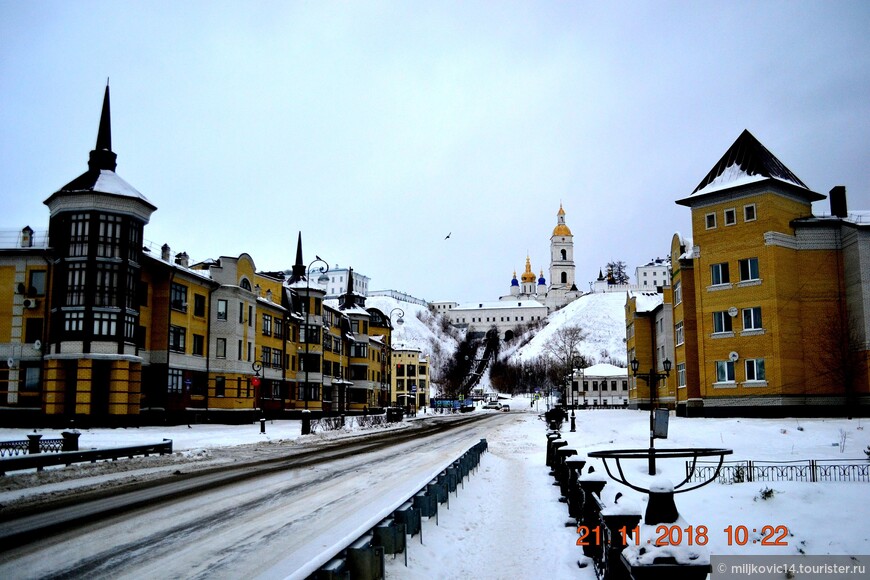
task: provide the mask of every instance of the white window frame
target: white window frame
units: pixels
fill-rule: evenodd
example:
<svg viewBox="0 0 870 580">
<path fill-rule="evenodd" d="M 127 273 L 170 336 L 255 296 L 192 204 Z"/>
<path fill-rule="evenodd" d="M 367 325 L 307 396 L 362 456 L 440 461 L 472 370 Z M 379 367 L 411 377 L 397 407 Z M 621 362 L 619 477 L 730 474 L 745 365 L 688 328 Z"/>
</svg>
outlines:
<svg viewBox="0 0 870 580">
<path fill-rule="evenodd" d="M 742 311 L 741 317 L 743 322 L 743 331 L 752 331 L 763 330 L 763 319 L 760 306 L 741 309 Z M 747 317 L 750 324 L 750 326 L 747 326 Z"/>
<path fill-rule="evenodd" d="M 729 208 L 724 210 L 723 215 L 723 221 L 725 226 L 737 225 L 736 208 Z M 730 215 L 730 221 L 728 220 Z"/>
<path fill-rule="evenodd" d="M 744 218 L 744 222 L 749 222 L 757 220 L 757 209 L 756 204 L 748 204 L 743 206 Z M 747 211 L 751 208 L 753 216 L 751 218 L 747 216 Z"/>
<path fill-rule="evenodd" d="M 733 334 L 733 325 L 731 317 L 727 311 L 717 311 L 712 313 L 713 315 L 713 335 L 726 335 Z M 720 329 L 717 330 L 717 322 L 718 320 Z"/>
<path fill-rule="evenodd" d="M 716 384 L 731 384 L 735 383 L 734 366 L 734 362 L 729 360 L 715 362 L 716 374 Z M 724 369 L 724 380 L 720 380 L 721 373 Z"/>
<path fill-rule="evenodd" d="M 709 230 L 717 228 L 717 222 L 716 213 L 709 213 L 705 215 L 705 229 Z"/>
<path fill-rule="evenodd" d="M 765 363 L 763 358 L 758 358 L 754 359 L 744 359 L 744 370 L 747 383 L 766 384 L 766 380 Z M 749 378 L 751 373 L 754 378 Z M 761 376 L 759 379 L 759 373 Z"/>
</svg>

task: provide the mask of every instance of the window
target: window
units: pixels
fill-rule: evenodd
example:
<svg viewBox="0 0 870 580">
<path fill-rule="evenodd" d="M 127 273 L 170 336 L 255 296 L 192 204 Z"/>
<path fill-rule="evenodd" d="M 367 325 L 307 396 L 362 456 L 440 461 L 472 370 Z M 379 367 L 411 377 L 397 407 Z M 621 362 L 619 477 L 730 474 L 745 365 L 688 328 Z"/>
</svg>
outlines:
<svg viewBox="0 0 870 580">
<path fill-rule="evenodd" d="M 115 336 L 117 332 L 117 315 L 113 313 L 96 312 L 93 316 L 93 333 L 97 336 Z"/>
<path fill-rule="evenodd" d="M 682 321 L 675 323 L 675 343 L 677 346 L 683 344 L 684 342 L 683 322 Z"/>
<path fill-rule="evenodd" d="M 216 358 L 226 358 L 226 338 L 216 338 Z"/>
<path fill-rule="evenodd" d="M 766 381 L 764 359 L 745 359 L 745 365 L 746 381 Z"/>
<path fill-rule="evenodd" d="M 282 365 L 282 354 L 280 350 L 274 349 L 272 353 L 272 367 L 281 369 Z"/>
<path fill-rule="evenodd" d="M 120 216 L 106 215 L 99 215 L 97 256 L 102 257 L 120 257 L 121 221 Z"/>
<path fill-rule="evenodd" d="M 731 361 L 716 361 L 717 382 L 734 382 L 734 363 Z"/>
<path fill-rule="evenodd" d="M 736 209 L 731 208 L 724 211 L 724 221 L 725 225 L 733 225 L 737 223 L 736 216 Z"/>
<path fill-rule="evenodd" d="M 171 351 L 183 353 L 185 352 L 185 347 L 186 329 L 182 327 L 171 325 L 169 331 L 169 348 Z"/>
<path fill-rule="evenodd" d="M 686 387 L 686 363 L 679 363 L 676 365 L 677 375 L 677 387 Z"/>
<path fill-rule="evenodd" d="M 35 296 L 45 296 L 46 270 L 35 270 L 30 272 L 30 277 L 28 291 L 28 295 Z"/>
<path fill-rule="evenodd" d="M 248 325 L 253 327 L 254 319 L 253 306 L 249 304 L 248 309 Z"/>
<path fill-rule="evenodd" d="M 183 393 L 183 371 L 179 369 L 168 369 L 168 377 L 167 392 L 172 393 Z"/>
<path fill-rule="evenodd" d="M 706 229 L 712 229 L 716 228 L 716 213 L 709 213 L 711 214 L 706 214 L 705 219 Z"/>
<path fill-rule="evenodd" d="M 243 302 L 239 302 L 239 318 L 238 322 L 241 324 L 245 323 L 244 322 L 244 304 Z"/>
<path fill-rule="evenodd" d="M 96 274 L 94 298 L 94 304 L 97 306 L 116 306 L 117 291 L 118 285 L 118 266 L 115 264 L 103 263 L 101 262 L 96 264 Z"/>
<path fill-rule="evenodd" d="M 205 317 L 205 296 L 200 294 L 194 294 L 194 316 L 201 317 Z"/>
<path fill-rule="evenodd" d="M 81 332 L 83 329 L 84 312 L 67 312 L 64 316 L 64 330 L 68 332 Z"/>
<path fill-rule="evenodd" d="M 86 270 L 86 264 L 82 263 L 72 263 L 68 265 L 67 275 L 66 302 L 66 306 L 84 306 Z"/>
<path fill-rule="evenodd" d="M 758 330 L 762 329 L 761 307 L 753 307 L 751 308 L 746 308 L 742 310 L 743 316 L 743 330 Z"/>
<path fill-rule="evenodd" d="M 732 318 L 726 311 L 713 312 L 713 325 L 714 333 L 723 333 L 732 332 Z"/>
<path fill-rule="evenodd" d="M 598 390 L 598 381 L 592 381 L 592 390 L 597 392 Z"/>
<path fill-rule="evenodd" d="M 69 256 L 87 256 L 90 214 L 86 213 L 74 214 L 70 218 Z"/>
<path fill-rule="evenodd" d="M 674 286 L 673 293 L 674 291 L 674 304 L 676 305 L 682 303 L 682 291 L 681 282 L 677 281 Z"/>
<path fill-rule="evenodd" d="M 283 320 L 276 317 L 274 320 L 274 336 L 277 338 L 283 338 Z"/>
<path fill-rule="evenodd" d="M 261 365 L 268 367 L 271 363 L 271 359 L 272 351 L 270 347 L 263 346 L 261 349 Z"/>
<path fill-rule="evenodd" d="M 583 381 L 583 390 L 584 392 L 588 392 L 589 390 L 589 381 Z"/>
<path fill-rule="evenodd" d="M 24 368 L 24 382 L 23 387 L 24 391 L 38 391 L 41 380 L 41 368 L 37 366 L 28 366 Z"/>
<path fill-rule="evenodd" d="M 27 318 L 25 321 L 25 343 L 32 344 L 37 340 L 41 340 L 42 338 L 43 318 Z"/>
<path fill-rule="evenodd" d="M 218 299 L 217 304 L 217 320 L 227 320 L 227 314 L 228 304 L 227 300 L 223 299 Z"/>
<path fill-rule="evenodd" d="M 215 377 L 215 397 L 225 397 L 225 377 L 221 376 Z"/>
<path fill-rule="evenodd" d="M 745 205 L 743 209 L 744 211 L 744 221 L 748 222 L 756 220 L 756 208 L 755 204 Z"/>
<path fill-rule="evenodd" d="M 171 308 L 183 312 L 187 312 L 187 287 L 183 285 L 175 283 L 171 283 L 170 294 Z"/>
<path fill-rule="evenodd" d="M 272 316 L 268 314 L 263 314 L 262 325 L 262 334 L 265 336 L 271 336 L 272 332 Z"/>
<path fill-rule="evenodd" d="M 247 278 L 243 278 L 240 282 L 240 287 L 245 290 L 250 291 L 252 290 L 251 284 L 249 280 Z"/>
<path fill-rule="evenodd" d="M 712 285 L 721 285 L 730 283 L 729 266 L 727 262 L 726 263 L 712 264 L 711 269 Z"/>
<path fill-rule="evenodd" d="M 759 280 L 758 258 L 747 258 L 747 259 L 738 260 L 740 281 L 742 282 L 754 280 Z"/>
<path fill-rule="evenodd" d="M 193 347 L 192 354 L 198 356 L 203 356 L 204 352 L 204 336 L 195 334 L 193 336 Z"/>
</svg>

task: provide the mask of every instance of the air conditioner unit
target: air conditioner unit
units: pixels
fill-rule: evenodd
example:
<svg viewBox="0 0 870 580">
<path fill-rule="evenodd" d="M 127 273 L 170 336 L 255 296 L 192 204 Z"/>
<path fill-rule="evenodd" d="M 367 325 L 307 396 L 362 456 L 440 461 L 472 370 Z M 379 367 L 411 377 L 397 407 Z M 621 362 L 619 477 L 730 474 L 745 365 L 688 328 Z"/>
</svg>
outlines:
<svg viewBox="0 0 870 580">
<path fill-rule="evenodd" d="M 38 306 L 37 299 L 28 298 L 23 301 L 23 305 L 25 309 L 34 309 Z"/>
</svg>

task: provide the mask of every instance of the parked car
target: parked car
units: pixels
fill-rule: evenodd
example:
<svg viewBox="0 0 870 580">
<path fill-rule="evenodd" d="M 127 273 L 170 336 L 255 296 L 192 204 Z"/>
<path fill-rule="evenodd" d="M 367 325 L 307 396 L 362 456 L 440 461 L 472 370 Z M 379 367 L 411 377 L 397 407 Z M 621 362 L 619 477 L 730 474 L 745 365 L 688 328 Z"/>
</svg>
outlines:
<svg viewBox="0 0 870 580">
<path fill-rule="evenodd" d="M 501 409 L 502 405 L 497 401 L 489 401 L 482 407 L 485 409 L 493 409 L 497 410 Z"/>
</svg>

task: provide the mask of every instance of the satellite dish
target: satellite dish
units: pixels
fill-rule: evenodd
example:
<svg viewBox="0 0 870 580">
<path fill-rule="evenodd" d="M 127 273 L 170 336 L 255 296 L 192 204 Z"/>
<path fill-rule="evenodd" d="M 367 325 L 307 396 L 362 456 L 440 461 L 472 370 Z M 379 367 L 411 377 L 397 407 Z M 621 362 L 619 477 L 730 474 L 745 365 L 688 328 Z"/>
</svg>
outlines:
<svg viewBox="0 0 870 580">
<path fill-rule="evenodd" d="M 9 368 L 13 368 L 14 366 L 15 360 L 11 357 L 7 359 L 7 364 Z"/>
<path fill-rule="evenodd" d="M 733 362 L 735 362 L 739 359 L 739 355 L 736 351 L 732 351 L 729 355 L 729 359 Z"/>
<path fill-rule="evenodd" d="M 738 312 L 738 310 L 737 308 L 732 306 L 728 309 L 728 313 L 732 318 L 737 316 Z"/>
<path fill-rule="evenodd" d="M 42 345 L 41 340 L 38 339 L 34 341 L 33 346 L 37 351 L 41 351 Z"/>
</svg>

